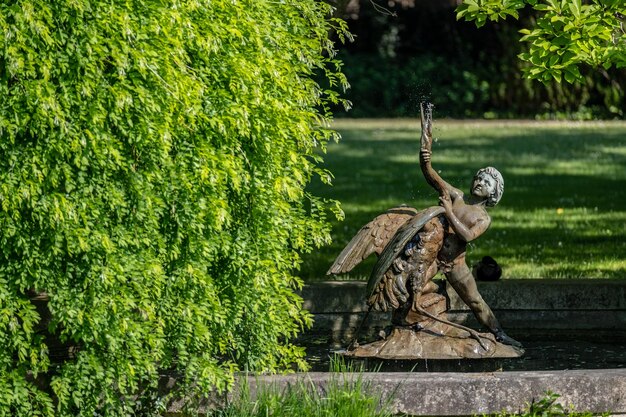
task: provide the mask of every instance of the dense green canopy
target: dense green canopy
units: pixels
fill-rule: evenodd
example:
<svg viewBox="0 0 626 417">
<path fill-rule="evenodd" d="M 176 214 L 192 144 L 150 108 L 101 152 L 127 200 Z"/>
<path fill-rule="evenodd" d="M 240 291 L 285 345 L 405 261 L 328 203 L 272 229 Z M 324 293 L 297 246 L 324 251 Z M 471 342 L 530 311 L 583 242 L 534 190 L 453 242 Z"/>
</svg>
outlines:
<svg viewBox="0 0 626 417">
<path fill-rule="evenodd" d="M 320 89 L 313 76 L 325 75 L 335 87 L 345 83 L 331 59 L 333 48 L 327 36 L 340 21 L 328 20 L 329 6 L 313 0 L 255 1 L 211 0 L 111 0 L 6 0 L 0 2 L 0 344 L 0 415 L 128 415 L 144 405 L 128 400 L 143 389 L 145 401 L 163 369 L 175 371 L 198 391 L 227 387 L 237 369 L 276 370 L 302 359 L 302 351 L 287 341 L 311 321 L 293 290 L 302 283 L 292 274 L 301 261 L 298 254 L 328 240 L 328 204 L 303 191 L 314 173 L 329 176 L 318 168 L 318 151 L 335 134 L 327 128 L 326 102 L 338 100 L 336 93 Z M 51 365 L 47 332 L 78 348 L 75 357 Z M 28 298 L 35 292 L 48 294 L 51 319 L 46 329 L 37 329 L 40 317 Z"/>
</svg>

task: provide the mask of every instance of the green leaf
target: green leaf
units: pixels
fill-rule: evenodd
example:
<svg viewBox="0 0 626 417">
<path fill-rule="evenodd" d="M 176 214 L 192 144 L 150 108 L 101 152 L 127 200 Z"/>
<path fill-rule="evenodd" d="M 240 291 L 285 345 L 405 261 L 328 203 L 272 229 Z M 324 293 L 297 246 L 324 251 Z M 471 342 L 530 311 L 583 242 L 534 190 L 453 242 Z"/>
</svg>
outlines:
<svg viewBox="0 0 626 417">
<path fill-rule="evenodd" d="M 579 19 L 581 14 L 581 0 L 569 0 L 567 4 L 575 19 Z"/>
</svg>

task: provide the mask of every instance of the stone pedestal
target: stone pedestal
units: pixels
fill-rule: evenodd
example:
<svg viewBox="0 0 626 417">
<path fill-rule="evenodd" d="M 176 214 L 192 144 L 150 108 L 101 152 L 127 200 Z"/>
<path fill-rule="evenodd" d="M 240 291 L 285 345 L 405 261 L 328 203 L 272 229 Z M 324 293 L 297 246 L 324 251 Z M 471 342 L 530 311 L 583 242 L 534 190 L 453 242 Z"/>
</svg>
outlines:
<svg viewBox="0 0 626 417">
<path fill-rule="evenodd" d="M 352 348 L 343 354 L 348 357 L 390 359 L 399 360 L 438 359 L 462 359 L 499 358 L 513 358 L 523 356 L 524 350 L 503 344 L 496 341 L 493 335 L 485 333 L 479 333 L 481 342 L 471 337 L 469 333 L 455 328 L 450 328 L 446 335 L 427 329 L 417 330 L 407 327 L 395 327 L 384 339 Z"/>
<path fill-rule="evenodd" d="M 492 358 L 513 358 L 523 356 L 524 350 L 497 342 L 491 333 L 484 333 L 470 332 L 423 315 L 409 308 L 410 302 L 403 308 L 397 309 L 394 313 L 394 324 L 389 333 L 385 334 L 380 340 L 367 344 L 353 346 L 343 353 L 346 357 L 403 360 L 436 359 L 469 359 Z M 422 309 L 441 320 L 447 321 L 447 298 L 439 293 L 429 293 L 421 296 L 419 302 Z"/>
</svg>

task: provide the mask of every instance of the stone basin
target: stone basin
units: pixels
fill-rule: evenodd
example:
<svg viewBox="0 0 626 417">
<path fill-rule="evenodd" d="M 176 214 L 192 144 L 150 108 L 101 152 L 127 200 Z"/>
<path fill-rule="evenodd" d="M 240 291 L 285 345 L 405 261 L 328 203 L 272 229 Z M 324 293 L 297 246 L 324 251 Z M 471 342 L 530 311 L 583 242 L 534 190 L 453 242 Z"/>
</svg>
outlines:
<svg viewBox="0 0 626 417">
<path fill-rule="evenodd" d="M 509 335 L 523 343 L 526 353 L 520 358 L 441 360 L 403 360 L 353 359 L 349 364 L 355 369 L 361 369 L 365 378 L 372 381 L 372 393 L 394 392 L 393 410 L 411 415 L 471 415 L 506 411 L 517 412 L 532 402 L 542 398 L 547 390 L 561 394 L 560 402 L 580 412 L 609 413 L 613 415 L 626 415 L 626 279 L 551 279 L 547 280 L 526 279 L 491 282 L 478 282 L 479 290 Z M 323 385 L 333 374 L 328 372 L 332 356 L 351 342 L 367 308 L 364 301 L 365 283 L 356 281 L 335 281 L 311 284 L 303 289 L 304 307 L 313 313 L 315 324 L 301 339 L 301 344 L 306 346 L 313 373 L 296 375 L 287 378 L 311 378 Z M 377 333 L 390 323 L 389 313 L 372 313 L 364 324 L 358 339 L 360 343 L 376 340 Z M 478 324 L 453 291 L 448 290 L 450 301 L 449 319 L 478 329 Z M 288 383 L 281 377 L 268 377 L 256 383 Z"/>
</svg>

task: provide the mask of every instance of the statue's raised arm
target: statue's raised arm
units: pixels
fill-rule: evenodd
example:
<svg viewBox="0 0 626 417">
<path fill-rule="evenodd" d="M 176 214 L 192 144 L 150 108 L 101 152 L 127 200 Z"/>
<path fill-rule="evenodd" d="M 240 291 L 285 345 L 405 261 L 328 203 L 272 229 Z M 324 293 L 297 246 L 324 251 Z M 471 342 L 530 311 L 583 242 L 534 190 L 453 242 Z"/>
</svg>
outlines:
<svg viewBox="0 0 626 417">
<path fill-rule="evenodd" d="M 431 164 L 432 146 L 433 139 L 432 134 L 432 113 L 433 105 L 430 103 L 420 103 L 421 117 L 421 121 L 420 160 L 420 166 L 423 174 L 428 183 L 438 192 L 441 197 L 445 197 L 449 196 L 452 201 L 459 197 L 463 197 L 463 193 L 458 189 L 452 186 L 442 179 L 437 172 L 433 169 Z"/>
</svg>

